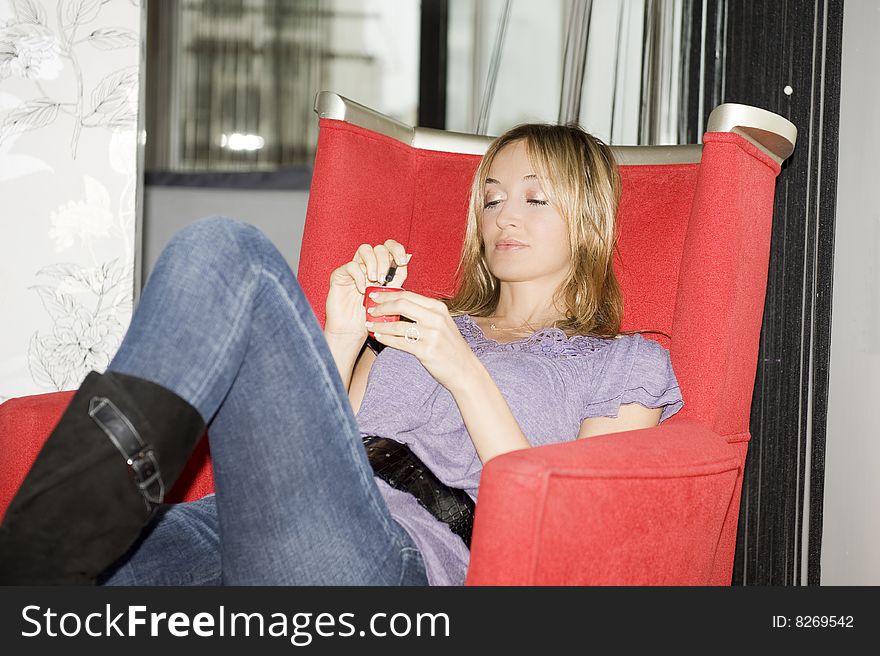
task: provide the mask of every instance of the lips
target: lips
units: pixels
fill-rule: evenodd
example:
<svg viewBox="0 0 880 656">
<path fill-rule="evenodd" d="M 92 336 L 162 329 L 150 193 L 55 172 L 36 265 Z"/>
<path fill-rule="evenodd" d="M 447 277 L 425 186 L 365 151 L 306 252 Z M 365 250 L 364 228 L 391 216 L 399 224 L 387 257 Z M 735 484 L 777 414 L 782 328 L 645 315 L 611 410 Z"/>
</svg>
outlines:
<svg viewBox="0 0 880 656">
<path fill-rule="evenodd" d="M 526 245 L 516 240 L 504 240 L 496 243 L 496 250 L 514 250 L 527 247 Z"/>
</svg>

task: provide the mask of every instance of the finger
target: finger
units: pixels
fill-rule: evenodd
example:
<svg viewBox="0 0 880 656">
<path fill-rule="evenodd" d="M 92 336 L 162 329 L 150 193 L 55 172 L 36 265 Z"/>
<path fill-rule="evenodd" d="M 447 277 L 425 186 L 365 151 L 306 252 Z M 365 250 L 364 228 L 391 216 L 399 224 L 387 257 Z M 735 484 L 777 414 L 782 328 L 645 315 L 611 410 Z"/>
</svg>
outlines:
<svg viewBox="0 0 880 656">
<path fill-rule="evenodd" d="M 377 260 L 377 280 L 381 283 L 384 281 L 389 270 L 392 262 L 391 254 L 385 245 L 380 244 L 375 246 L 373 250 Z"/>
<path fill-rule="evenodd" d="M 352 261 L 344 265 L 344 269 L 352 278 L 359 293 L 364 294 L 367 283 L 363 265 L 360 263 Z"/>
<path fill-rule="evenodd" d="M 371 322 L 368 317 L 365 323 L 366 329 L 374 331 L 379 330 L 381 333 L 389 335 L 403 337 L 409 328 L 415 325 L 421 325 L 410 322 L 403 321 L 383 322 Z"/>
<path fill-rule="evenodd" d="M 403 291 L 375 292 L 377 295 L 374 300 L 379 304 L 383 304 L 402 299 L 406 300 L 422 308 L 437 311 L 441 311 L 438 303 L 442 305 L 442 309 L 446 311 L 446 306 L 440 301 L 404 289 Z M 394 314 L 394 312 L 386 312 Z"/>
<path fill-rule="evenodd" d="M 406 266 L 409 258 L 403 245 L 396 241 L 391 239 L 389 239 L 384 242 L 385 247 L 389 250 L 393 257 L 395 264 L 398 268 Z"/>
<path fill-rule="evenodd" d="M 358 248 L 356 252 L 355 260 L 360 259 L 366 267 L 366 275 L 368 280 L 374 282 L 378 282 L 377 264 L 377 260 L 372 246 L 368 244 L 361 244 Z"/>
<path fill-rule="evenodd" d="M 394 259 L 395 272 L 392 278 L 389 282 L 390 285 L 396 287 L 402 287 L 404 282 L 407 278 L 408 272 L 407 264 L 411 258 L 411 254 L 407 254 L 402 246 L 396 244 L 391 251 Z M 391 240 L 385 243 L 388 244 Z"/>
<path fill-rule="evenodd" d="M 388 284 L 393 287 L 403 287 L 403 284 L 407 277 L 408 268 L 405 266 L 396 269 L 395 273 L 392 279 Z"/>
<path fill-rule="evenodd" d="M 367 309 L 366 315 L 366 319 L 369 320 L 390 315 L 397 315 L 424 326 L 437 326 L 437 316 L 430 310 L 407 300 L 400 299 L 396 301 L 385 303 Z"/>
<path fill-rule="evenodd" d="M 373 331 L 374 338 L 381 343 L 390 347 L 416 355 L 414 350 L 420 342 L 408 340 L 403 337 L 386 333 L 378 332 Z"/>
</svg>

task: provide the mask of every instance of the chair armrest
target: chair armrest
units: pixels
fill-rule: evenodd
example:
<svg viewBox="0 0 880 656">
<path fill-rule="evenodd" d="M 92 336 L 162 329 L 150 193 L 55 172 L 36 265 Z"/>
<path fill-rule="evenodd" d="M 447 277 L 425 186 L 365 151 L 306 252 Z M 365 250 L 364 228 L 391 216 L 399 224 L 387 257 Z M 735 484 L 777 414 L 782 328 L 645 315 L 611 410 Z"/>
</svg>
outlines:
<svg viewBox="0 0 880 656">
<path fill-rule="evenodd" d="M 0 405 L 0 516 L 4 513 L 45 441 L 74 395 L 74 391 L 65 391 L 9 399 Z"/>
<path fill-rule="evenodd" d="M 64 391 L 9 399 L 0 406 L 0 517 L 2 517 L 43 445 L 72 399 L 75 391 Z M 203 438 L 195 450 L 176 484 L 165 498 L 169 502 L 199 499 L 214 490 L 213 472 L 208 451 L 208 440 Z"/>
<path fill-rule="evenodd" d="M 725 518 L 732 511 L 741 461 L 737 450 L 699 421 L 672 420 L 654 428 L 623 432 L 510 452 L 487 461 L 481 476 L 466 584 L 470 585 L 711 585 L 714 559 Z"/>
</svg>

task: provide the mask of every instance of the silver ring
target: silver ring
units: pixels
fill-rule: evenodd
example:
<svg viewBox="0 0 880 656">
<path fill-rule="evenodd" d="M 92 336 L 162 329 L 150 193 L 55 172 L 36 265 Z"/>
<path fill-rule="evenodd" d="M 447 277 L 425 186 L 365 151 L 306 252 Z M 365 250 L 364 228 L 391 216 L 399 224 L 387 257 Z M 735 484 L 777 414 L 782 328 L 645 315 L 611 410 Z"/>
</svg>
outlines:
<svg viewBox="0 0 880 656">
<path fill-rule="evenodd" d="M 420 333 L 418 329 L 415 325 L 410 325 L 407 329 L 404 336 L 407 341 L 418 342 L 420 338 Z"/>
</svg>

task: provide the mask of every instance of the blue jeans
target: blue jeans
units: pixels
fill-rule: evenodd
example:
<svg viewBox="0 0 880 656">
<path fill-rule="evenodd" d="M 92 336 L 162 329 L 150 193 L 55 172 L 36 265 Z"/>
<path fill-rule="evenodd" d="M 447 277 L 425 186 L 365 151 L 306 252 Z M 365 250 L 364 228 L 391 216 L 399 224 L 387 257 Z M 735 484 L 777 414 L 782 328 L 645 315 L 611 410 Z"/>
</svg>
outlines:
<svg viewBox="0 0 880 656">
<path fill-rule="evenodd" d="M 198 501 L 167 506 L 132 549 L 104 575 L 104 585 L 427 585 L 423 557 L 408 534 L 391 516 L 373 477 L 347 393 L 319 324 L 292 271 L 269 239 L 257 227 L 217 216 L 195 222 L 179 231 L 165 248 L 147 282 L 126 335 L 108 370 L 134 375 L 164 385 L 194 406 L 207 424 L 215 478 L 215 494 Z"/>
</svg>

